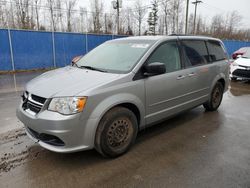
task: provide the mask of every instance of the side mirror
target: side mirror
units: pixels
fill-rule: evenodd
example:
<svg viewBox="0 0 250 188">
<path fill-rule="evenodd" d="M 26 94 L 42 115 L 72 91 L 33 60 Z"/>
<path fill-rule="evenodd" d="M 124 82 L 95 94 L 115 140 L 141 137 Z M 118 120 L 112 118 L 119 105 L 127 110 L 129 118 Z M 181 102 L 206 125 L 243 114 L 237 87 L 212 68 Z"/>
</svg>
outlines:
<svg viewBox="0 0 250 188">
<path fill-rule="evenodd" d="M 73 58 L 71 62 L 71 64 L 72 66 L 78 62 L 83 56 L 77 56 Z"/>
<path fill-rule="evenodd" d="M 145 66 L 145 70 L 144 75 L 148 75 L 149 76 L 163 74 L 166 72 L 166 67 L 164 63 L 156 62 L 152 63 L 151 63 Z"/>
</svg>

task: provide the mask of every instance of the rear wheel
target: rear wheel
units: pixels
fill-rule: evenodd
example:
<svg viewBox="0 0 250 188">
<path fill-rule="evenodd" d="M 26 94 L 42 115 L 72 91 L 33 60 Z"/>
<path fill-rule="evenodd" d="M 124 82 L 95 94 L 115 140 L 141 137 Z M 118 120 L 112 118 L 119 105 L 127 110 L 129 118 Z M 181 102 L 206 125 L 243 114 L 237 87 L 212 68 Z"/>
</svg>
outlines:
<svg viewBox="0 0 250 188">
<path fill-rule="evenodd" d="M 122 107 L 115 107 L 106 113 L 99 123 L 96 134 L 95 141 L 95 146 L 96 150 L 104 156 L 111 157 L 116 157 L 123 154 L 127 151 L 128 151 L 131 146 L 134 142 L 136 138 L 138 130 L 138 126 L 136 117 L 133 112 L 132 113 L 129 109 Z"/>
<path fill-rule="evenodd" d="M 217 82 L 212 91 L 211 96 L 210 94 L 210 99 L 205 103 L 203 105 L 205 109 L 209 111 L 213 111 L 217 110 L 221 103 L 223 96 L 224 87 L 223 87 L 222 83 L 218 82 Z"/>
</svg>

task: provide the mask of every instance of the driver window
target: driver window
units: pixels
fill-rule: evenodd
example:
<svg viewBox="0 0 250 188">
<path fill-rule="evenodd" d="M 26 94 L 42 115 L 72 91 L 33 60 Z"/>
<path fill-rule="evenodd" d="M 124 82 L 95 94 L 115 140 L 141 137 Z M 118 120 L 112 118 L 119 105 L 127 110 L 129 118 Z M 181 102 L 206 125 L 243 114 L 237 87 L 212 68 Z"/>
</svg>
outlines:
<svg viewBox="0 0 250 188">
<path fill-rule="evenodd" d="M 172 72 L 181 69 L 180 58 L 178 47 L 176 42 L 169 42 L 163 44 L 156 49 L 149 58 L 147 62 L 148 64 L 156 62 L 164 63 L 166 67 L 166 72 Z"/>
</svg>

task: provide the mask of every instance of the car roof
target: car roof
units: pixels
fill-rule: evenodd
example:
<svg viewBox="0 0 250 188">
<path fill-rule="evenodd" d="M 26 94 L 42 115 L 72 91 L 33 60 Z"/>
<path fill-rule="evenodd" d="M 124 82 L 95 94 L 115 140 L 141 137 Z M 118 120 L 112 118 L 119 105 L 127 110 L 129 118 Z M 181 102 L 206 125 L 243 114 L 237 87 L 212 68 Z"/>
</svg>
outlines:
<svg viewBox="0 0 250 188">
<path fill-rule="evenodd" d="M 238 50 L 249 50 L 250 48 L 250 47 L 246 46 L 244 47 L 242 47 Z"/>
<path fill-rule="evenodd" d="M 153 41 L 151 42 L 155 41 L 155 42 L 160 40 L 170 38 L 168 39 L 174 38 L 172 39 L 176 38 L 175 39 L 178 37 L 166 36 L 161 36 L 157 35 L 159 36 L 132 36 L 116 39 L 114 40 L 119 41 L 125 41 L 129 40 L 133 41 L 131 40 L 138 41 Z"/>
<path fill-rule="evenodd" d="M 219 41 L 219 39 L 214 38 L 205 36 L 201 36 L 187 35 L 177 35 L 173 34 L 171 35 L 164 35 L 148 36 L 135 36 L 127 37 L 116 39 L 114 40 L 117 41 L 141 41 L 148 41 L 155 42 L 165 40 L 178 39 L 176 38 L 183 39 L 189 39 L 206 40 L 215 40 Z"/>
</svg>

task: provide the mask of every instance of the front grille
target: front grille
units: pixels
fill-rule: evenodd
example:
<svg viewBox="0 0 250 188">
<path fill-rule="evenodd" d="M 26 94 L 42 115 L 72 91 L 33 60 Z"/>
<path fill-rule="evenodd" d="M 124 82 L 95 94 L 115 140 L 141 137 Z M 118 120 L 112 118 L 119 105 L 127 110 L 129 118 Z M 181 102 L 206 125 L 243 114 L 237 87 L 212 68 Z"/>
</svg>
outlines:
<svg viewBox="0 0 250 188">
<path fill-rule="evenodd" d="M 38 103 L 44 104 L 46 100 L 46 98 L 41 97 L 31 94 L 31 98 L 35 101 L 40 102 Z"/>
<path fill-rule="evenodd" d="M 36 114 L 40 112 L 45 102 L 46 102 L 46 98 L 45 98 L 31 94 L 26 91 L 25 91 L 22 96 L 23 101 L 23 105 L 22 106 L 23 110 L 29 110 Z"/>
<path fill-rule="evenodd" d="M 249 70 L 238 69 L 234 71 L 233 74 L 235 76 L 246 78 L 250 78 L 250 70 Z"/>
<path fill-rule="evenodd" d="M 27 109 L 29 109 L 34 112 L 37 113 L 39 113 L 42 107 L 42 106 L 35 104 L 29 101 L 27 103 Z"/>
<path fill-rule="evenodd" d="M 244 67 L 242 68 L 250 69 L 250 66 L 247 66 L 239 65 L 239 67 Z"/>
</svg>

